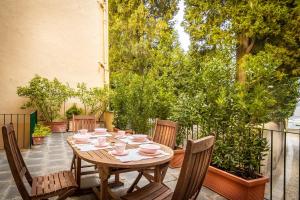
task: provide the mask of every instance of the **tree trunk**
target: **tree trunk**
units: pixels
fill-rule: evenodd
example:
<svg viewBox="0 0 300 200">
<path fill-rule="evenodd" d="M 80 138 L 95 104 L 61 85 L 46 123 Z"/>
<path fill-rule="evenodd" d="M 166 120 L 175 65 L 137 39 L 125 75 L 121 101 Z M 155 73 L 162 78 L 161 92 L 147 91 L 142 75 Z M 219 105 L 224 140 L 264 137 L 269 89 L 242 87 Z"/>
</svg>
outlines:
<svg viewBox="0 0 300 200">
<path fill-rule="evenodd" d="M 252 49 L 254 45 L 254 39 L 251 39 L 243 35 L 241 35 L 238 37 L 239 43 L 237 48 L 236 61 L 237 65 L 236 80 L 240 83 L 245 83 L 246 79 L 245 62 L 244 57 L 247 53 L 248 55 Z"/>
</svg>

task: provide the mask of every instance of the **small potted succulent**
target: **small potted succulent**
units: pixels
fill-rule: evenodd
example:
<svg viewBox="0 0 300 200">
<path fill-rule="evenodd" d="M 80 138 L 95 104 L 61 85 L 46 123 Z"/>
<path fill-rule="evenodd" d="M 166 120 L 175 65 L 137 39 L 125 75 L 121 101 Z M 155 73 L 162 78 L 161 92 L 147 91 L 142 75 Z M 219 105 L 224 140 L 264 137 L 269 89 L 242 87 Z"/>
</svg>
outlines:
<svg viewBox="0 0 300 200">
<path fill-rule="evenodd" d="M 38 123 L 35 127 L 34 131 L 32 135 L 32 140 L 34 145 L 40 145 L 44 143 L 44 138 L 47 136 L 51 134 L 51 129 L 48 127 Z"/>
</svg>

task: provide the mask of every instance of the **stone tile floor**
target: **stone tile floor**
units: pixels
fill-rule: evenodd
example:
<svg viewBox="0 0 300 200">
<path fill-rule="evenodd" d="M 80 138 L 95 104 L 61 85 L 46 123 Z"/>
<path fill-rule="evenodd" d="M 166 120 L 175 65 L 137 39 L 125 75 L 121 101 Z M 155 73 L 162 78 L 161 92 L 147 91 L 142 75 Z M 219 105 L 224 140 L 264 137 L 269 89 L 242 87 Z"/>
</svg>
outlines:
<svg viewBox="0 0 300 200">
<path fill-rule="evenodd" d="M 71 149 L 65 140 L 68 135 L 67 132 L 63 134 L 54 134 L 46 139 L 46 144 L 38 146 L 33 146 L 32 149 L 22 151 L 22 154 L 32 176 L 43 175 L 52 172 L 69 169 L 70 163 L 71 163 L 72 153 Z M 22 199 L 20 196 L 13 179 L 7 162 L 5 152 L 0 150 L 0 200 L 13 200 Z M 117 194 L 125 194 L 126 190 L 134 180 L 138 172 L 131 172 L 129 173 L 121 174 L 121 179 L 124 183 L 124 186 L 113 189 Z M 174 189 L 176 185 L 180 169 L 169 169 L 165 178 L 164 183 L 170 187 Z M 204 187 L 202 189 L 197 199 L 206 200 L 222 200 L 225 199 L 219 196 L 219 195 Z M 82 187 L 87 187 L 99 184 L 99 181 L 97 175 L 90 175 L 84 177 L 82 181 Z M 93 194 L 83 195 L 84 196 L 72 197 L 68 199 L 78 199 L 93 200 L 97 197 Z M 142 179 L 139 185 L 140 186 L 147 184 L 147 180 Z"/>
</svg>

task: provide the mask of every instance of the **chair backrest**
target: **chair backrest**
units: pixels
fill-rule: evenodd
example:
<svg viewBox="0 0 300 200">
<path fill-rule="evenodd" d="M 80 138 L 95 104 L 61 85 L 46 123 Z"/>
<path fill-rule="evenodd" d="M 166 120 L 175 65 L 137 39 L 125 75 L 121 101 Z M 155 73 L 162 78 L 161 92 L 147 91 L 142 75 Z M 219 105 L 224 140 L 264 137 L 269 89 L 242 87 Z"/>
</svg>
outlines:
<svg viewBox="0 0 300 200">
<path fill-rule="evenodd" d="M 187 146 L 183 163 L 177 184 L 173 195 L 171 200 L 183 200 L 196 199 L 200 191 L 205 177 L 211 160 L 215 138 L 214 136 L 208 136 L 196 141 L 188 140 Z"/>
<path fill-rule="evenodd" d="M 177 125 L 177 124 L 178 123 L 167 120 L 157 120 L 156 123 L 154 131 L 153 141 L 167 146 L 173 149 L 174 149 L 176 141 Z"/>
<path fill-rule="evenodd" d="M 96 117 L 93 115 L 73 115 L 73 131 L 76 132 L 81 129 L 88 129 L 89 132 L 93 132 L 96 126 Z"/>
<path fill-rule="evenodd" d="M 30 186 L 32 185 L 32 178 L 26 166 L 22 156 L 16 140 L 14 128 L 12 123 L 9 124 L 2 127 L 2 132 L 4 144 L 4 146 L 11 171 L 11 172 L 16 183 L 18 189 L 23 199 L 28 200 L 26 199 L 30 199 L 30 196 L 27 190 L 23 181 L 24 176 L 25 176 Z"/>
</svg>

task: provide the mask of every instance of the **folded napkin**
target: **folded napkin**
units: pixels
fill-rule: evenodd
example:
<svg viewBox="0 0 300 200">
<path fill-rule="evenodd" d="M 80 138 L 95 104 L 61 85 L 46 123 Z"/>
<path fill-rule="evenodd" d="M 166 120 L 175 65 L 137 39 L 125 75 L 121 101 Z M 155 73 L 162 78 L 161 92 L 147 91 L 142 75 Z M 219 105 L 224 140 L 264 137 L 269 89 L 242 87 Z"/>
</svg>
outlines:
<svg viewBox="0 0 300 200">
<path fill-rule="evenodd" d="M 138 153 L 138 149 L 128 149 L 128 151 L 129 151 L 127 155 L 119 156 L 113 155 L 110 150 L 109 153 L 109 154 L 113 156 L 117 159 L 121 161 L 121 162 L 125 162 L 136 161 L 148 159 L 162 157 L 167 155 L 171 155 L 170 154 L 161 150 L 157 150 L 160 151 L 160 154 L 155 156 L 145 156 Z"/>
<path fill-rule="evenodd" d="M 137 142 L 133 141 L 133 137 L 131 136 L 127 136 L 129 137 L 120 138 L 120 140 L 126 143 L 132 145 L 139 144 L 143 144 L 154 143 L 148 139 L 147 139 L 143 142 Z"/>
</svg>

